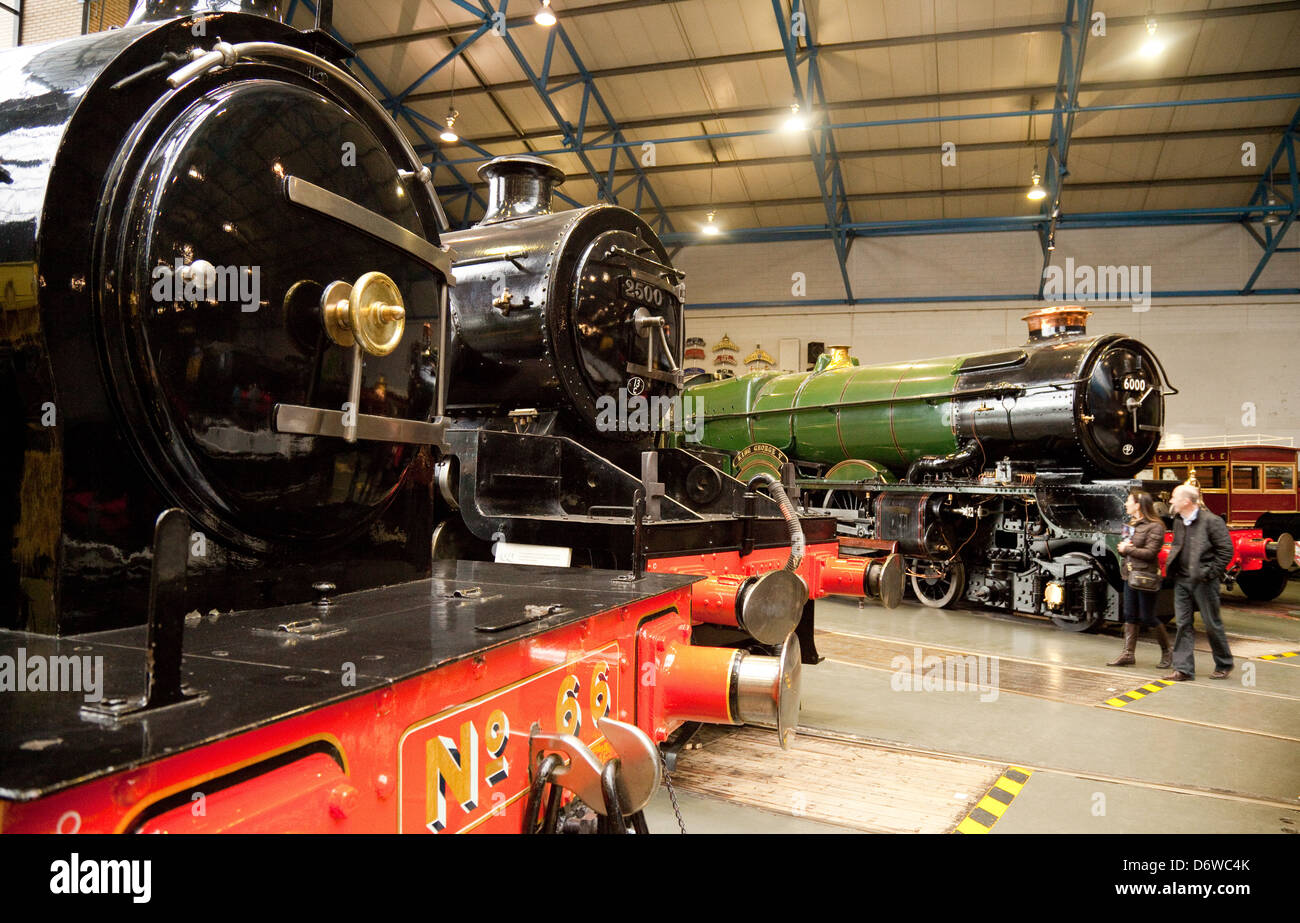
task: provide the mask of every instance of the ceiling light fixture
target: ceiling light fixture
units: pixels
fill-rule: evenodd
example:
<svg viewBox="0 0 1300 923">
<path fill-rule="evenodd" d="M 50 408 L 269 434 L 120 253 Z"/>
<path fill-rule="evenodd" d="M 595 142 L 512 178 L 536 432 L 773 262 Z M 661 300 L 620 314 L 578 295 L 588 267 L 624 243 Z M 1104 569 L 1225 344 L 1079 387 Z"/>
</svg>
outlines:
<svg viewBox="0 0 1300 923">
<path fill-rule="evenodd" d="M 719 234 L 720 228 L 715 222 L 716 213 L 712 204 L 714 196 L 714 170 L 711 164 L 709 171 L 709 196 L 710 208 L 707 214 L 707 223 L 701 228 L 701 232 L 706 235 L 715 236 Z M 710 150 L 712 154 L 712 147 L 710 144 Z"/>
<path fill-rule="evenodd" d="M 1262 224 L 1267 227 L 1278 227 L 1283 221 L 1276 212 L 1269 211 L 1263 219 Z M 1271 190 L 1266 200 L 1268 206 L 1276 206 L 1278 202 L 1276 197 Z"/>
<path fill-rule="evenodd" d="M 1029 117 L 1028 143 L 1034 150 L 1034 165 L 1031 174 L 1031 185 L 1027 191 L 1026 198 L 1032 201 L 1039 201 L 1047 197 L 1047 191 L 1041 184 L 1042 177 L 1037 166 L 1037 152 L 1035 142 L 1034 117 L 1032 113 Z M 1031 112 L 1036 108 L 1037 97 L 1031 97 L 1029 105 Z"/>
<path fill-rule="evenodd" d="M 557 20 L 556 16 L 550 8 L 550 0 L 542 0 L 542 6 L 536 14 L 533 20 L 538 24 L 547 27 L 553 26 Z"/>
<path fill-rule="evenodd" d="M 805 130 L 807 126 L 806 119 L 800 114 L 798 102 L 791 104 L 790 110 L 790 114 L 783 124 L 783 130 L 790 132 L 796 132 Z"/>
<path fill-rule="evenodd" d="M 459 136 L 454 129 L 454 126 L 459 114 L 457 110 L 453 109 L 447 113 L 445 126 L 439 136 L 442 141 L 446 143 L 454 143 L 459 141 Z"/>
<path fill-rule="evenodd" d="M 453 129 L 459 114 L 454 105 L 456 70 L 457 58 L 453 57 L 451 64 L 451 92 L 449 102 L 449 108 L 445 125 L 439 136 L 440 140 L 449 144 L 459 142 L 459 134 Z"/>
<path fill-rule="evenodd" d="M 1157 22 L 1153 13 L 1148 13 L 1145 21 L 1148 37 L 1141 47 L 1141 52 L 1148 57 L 1154 57 L 1160 54 L 1164 48 L 1164 42 L 1156 36 L 1157 26 Z"/>
</svg>

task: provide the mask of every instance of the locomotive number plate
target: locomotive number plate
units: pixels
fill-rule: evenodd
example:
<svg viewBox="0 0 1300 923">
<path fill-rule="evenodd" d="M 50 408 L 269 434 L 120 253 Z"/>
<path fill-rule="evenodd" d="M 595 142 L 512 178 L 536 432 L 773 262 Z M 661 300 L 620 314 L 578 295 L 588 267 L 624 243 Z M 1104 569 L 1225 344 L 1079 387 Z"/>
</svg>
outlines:
<svg viewBox="0 0 1300 923">
<path fill-rule="evenodd" d="M 529 731 L 534 720 L 545 730 L 576 736 L 600 756 L 604 739 L 596 727 L 597 718 L 619 714 L 616 699 L 620 653 L 616 642 L 600 649 L 412 725 L 403 733 L 399 745 L 399 831 L 403 833 L 437 833 L 464 832 L 480 827 L 487 832 L 516 832 L 529 784 Z"/>
<path fill-rule="evenodd" d="M 623 276 L 618 278 L 618 287 L 621 294 L 627 300 L 652 308 L 663 308 L 675 302 L 675 295 L 656 284 L 634 276 Z"/>
</svg>

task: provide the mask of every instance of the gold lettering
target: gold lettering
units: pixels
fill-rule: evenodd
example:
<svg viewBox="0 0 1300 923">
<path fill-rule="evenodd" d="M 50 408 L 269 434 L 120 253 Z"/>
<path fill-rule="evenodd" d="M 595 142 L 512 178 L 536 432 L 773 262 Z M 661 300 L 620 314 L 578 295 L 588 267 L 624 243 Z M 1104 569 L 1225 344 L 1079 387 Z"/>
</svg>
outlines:
<svg viewBox="0 0 1300 923">
<path fill-rule="evenodd" d="M 580 691 L 580 683 L 577 677 L 570 673 L 561 683 L 556 710 L 556 725 L 559 733 L 576 735 L 580 734 L 582 725 L 581 707 L 576 694 Z"/>
<path fill-rule="evenodd" d="M 497 709 L 489 716 L 486 727 L 485 747 L 492 760 L 486 768 L 485 778 L 489 786 L 496 786 L 507 778 L 509 773 L 509 765 L 504 755 L 510 736 L 509 718 L 504 711 Z"/>
<path fill-rule="evenodd" d="M 449 738 L 437 736 L 429 740 L 426 745 L 427 776 L 426 809 L 426 826 L 435 833 L 446 829 L 448 822 L 446 794 L 449 787 L 455 799 L 466 813 L 474 810 L 478 803 L 477 751 L 478 745 L 477 732 L 472 720 L 461 725 L 459 747 Z"/>
<path fill-rule="evenodd" d="M 597 720 L 607 715 L 610 710 L 610 688 L 608 682 L 609 665 L 603 661 L 596 664 L 593 671 L 590 705 L 593 719 Z"/>
</svg>

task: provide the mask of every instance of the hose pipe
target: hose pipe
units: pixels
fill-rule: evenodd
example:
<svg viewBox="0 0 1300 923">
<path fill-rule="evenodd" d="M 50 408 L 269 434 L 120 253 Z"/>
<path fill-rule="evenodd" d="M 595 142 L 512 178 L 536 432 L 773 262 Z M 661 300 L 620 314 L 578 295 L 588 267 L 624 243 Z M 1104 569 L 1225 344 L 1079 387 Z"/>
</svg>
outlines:
<svg viewBox="0 0 1300 923">
<path fill-rule="evenodd" d="M 806 546 L 805 539 L 798 515 L 779 480 L 767 472 L 761 472 L 750 479 L 746 486 L 750 490 L 761 484 L 767 485 L 779 507 L 788 527 L 791 545 L 789 557 L 783 569 L 790 572 L 796 572 L 804 557 Z"/>
</svg>

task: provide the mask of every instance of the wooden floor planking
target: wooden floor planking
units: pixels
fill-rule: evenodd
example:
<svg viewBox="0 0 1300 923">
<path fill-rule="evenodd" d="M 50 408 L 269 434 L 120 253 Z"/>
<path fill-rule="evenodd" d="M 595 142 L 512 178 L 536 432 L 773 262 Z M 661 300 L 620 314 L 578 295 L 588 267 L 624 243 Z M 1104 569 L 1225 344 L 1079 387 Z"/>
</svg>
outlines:
<svg viewBox="0 0 1300 923">
<path fill-rule="evenodd" d="M 949 833 L 999 776 L 1002 767 L 877 749 L 868 744 L 796 735 L 790 750 L 781 751 L 773 731 L 747 727 L 734 729 L 708 729 L 696 738 L 703 746 L 682 752 L 672 778 L 674 785 L 691 793 L 868 832 Z"/>
</svg>

